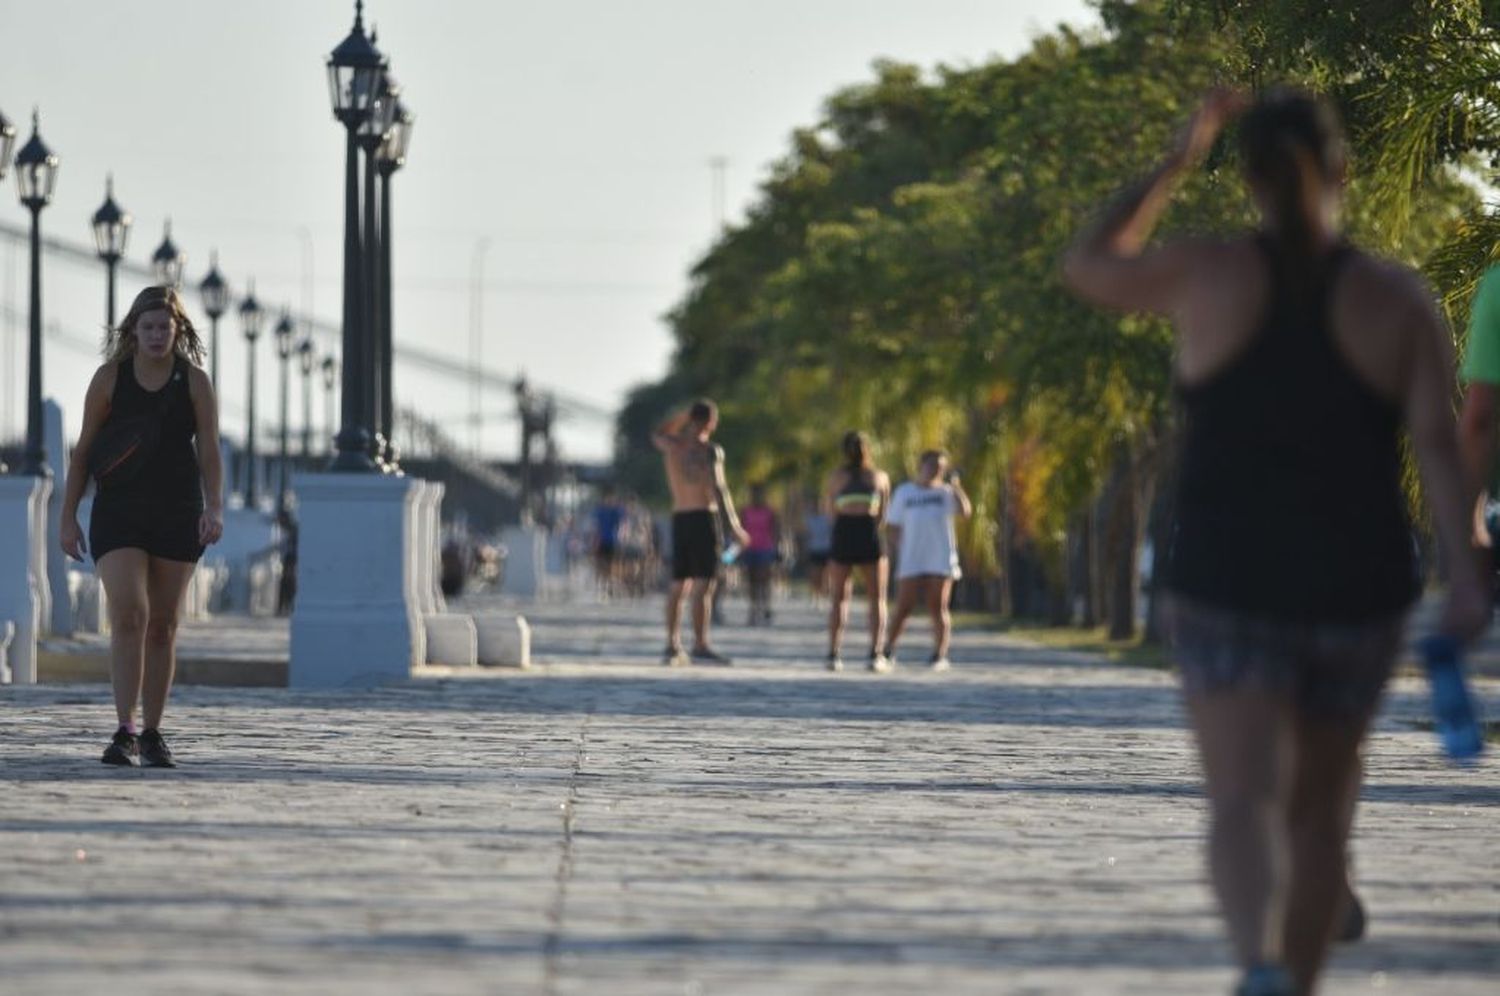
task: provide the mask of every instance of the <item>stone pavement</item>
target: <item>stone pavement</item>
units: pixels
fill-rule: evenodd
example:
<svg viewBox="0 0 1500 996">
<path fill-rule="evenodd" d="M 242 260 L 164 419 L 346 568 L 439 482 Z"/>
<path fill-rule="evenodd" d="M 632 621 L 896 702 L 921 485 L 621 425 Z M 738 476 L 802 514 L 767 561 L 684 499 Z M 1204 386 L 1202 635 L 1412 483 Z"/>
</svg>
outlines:
<svg viewBox="0 0 1500 996">
<path fill-rule="evenodd" d="M 434 673 L 399 687 L 361 693 L 184 687 L 175 696 L 168 730 L 184 767 L 176 771 L 110 770 L 96 761 L 110 725 L 107 689 L 97 685 L 0 688 L 0 993 L 160 993 L 835 994 L 1226 993 L 1232 980 L 1201 866 L 1202 803 L 1170 676 L 1019 645 L 993 633 L 962 633 L 946 675 L 907 666 L 891 676 L 823 673 L 817 617 L 784 608 L 774 630 L 725 628 L 721 645 L 739 658 L 734 669 L 667 670 L 657 666 L 659 603 L 531 607 L 539 666 L 530 672 Z M 1326 993 L 1495 993 L 1500 975 L 1500 780 L 1494 760 L 1476 770 L 1451 770 L 1436 757 L 1418 682 L 1401 681 L 1373 742 L 1357 847 L 1359 880 L 1373 917 L 1370 939 L 1339 954 Z M 1500 682 L 1484 683 L 1492 716 L 1500 709 Z M 918 660 L 925 626 L 907 644 Z"/>
</svg>

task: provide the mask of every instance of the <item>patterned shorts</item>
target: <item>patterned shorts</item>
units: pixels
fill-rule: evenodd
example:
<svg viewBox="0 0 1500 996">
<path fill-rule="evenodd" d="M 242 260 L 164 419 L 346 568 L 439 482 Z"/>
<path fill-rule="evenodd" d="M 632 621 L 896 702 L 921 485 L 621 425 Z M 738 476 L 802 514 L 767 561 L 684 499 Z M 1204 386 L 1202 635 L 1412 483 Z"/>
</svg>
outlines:
<svg viewBox="0 0 1500 996">
<path fill-rule="evenodd" d="M 1349 624 L 1309 623 L 1279 620 L 1202 604 L 1179 596 L 1167 598 L 1163 618 L 1185 690 L 1189 697 L 1251 689 L 1289 698 L 1302 714 L 1331 719 L 1361 719 L 1374 713 L 1402 646 L 1406 613 L 1368 622 Z"/>
</svg>

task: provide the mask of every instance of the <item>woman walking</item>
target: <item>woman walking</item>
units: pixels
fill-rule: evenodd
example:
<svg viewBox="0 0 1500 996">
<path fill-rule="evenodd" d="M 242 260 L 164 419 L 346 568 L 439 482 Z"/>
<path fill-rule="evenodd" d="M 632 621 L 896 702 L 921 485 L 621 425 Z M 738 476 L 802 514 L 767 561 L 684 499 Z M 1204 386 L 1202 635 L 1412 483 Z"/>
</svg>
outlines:
<svg viewBox="0 0 1500 996">
<path fill-rule="evenodd" d="M 779 556 L 780 520 L 774 509 L 767 503 L 765 487 L 762 483 L 751 486 L 750 503 L 740 511 L 741 524 L 750 539 L 738 558 L 747 571 L 750 605 L 747 623 L 751 626 L 770 625 L 772 618 L 770 602 L 773 571 Z"/>
<path fill-rule="evenodd" d="M 91 553 L 108 601 L 111 636 L 111 672 L 118 727 L 101 760 L 108 765 L 176 767 L 160 729 L 175 670 L 175 638 L 181 604 L 195 566 L 206 545 L 217 542 L 223 532 L 222 477 L 215 397 L 208 377 L 200 367 L 204 350 L 175 289 L 151 286 L 139 293 L 118 329 L 111 331 L 106 346 L 106 362 L 96 371 L 87 390 L 81 431 L 70 461 L 60 523 L 61 547 L 74 560 Z M 98 480 L 86 545 L 76 512 L 91 475 Z M 136 702 L 142 706 L 143 727 L 135 726 Z"/>
<path fill-rule="evenodd" d="M 851 431 L 844 436 L 842 447 L 846 463 L 831 474 L 825 492 L 825 501 L 834 516 L 828 583 L 830 598 L 828 670 L 842 670 L 841 645 L 847 618 L 853 570 L 860 570 L 869 598 L 870 647 L 867 666 L 871 672 L 888 672 L 892 666 L 881 650 L 886 618 L 887 560 L 880 532 L 892 488 L 888 475 L 874 466 L 867 437 L 861 432 Z"/>
<path fill-rule="evenodd" d="M 1239 134 L 1244 174 L 1263 221 L 1260 231 L 1222 240 L 1182 240 L 1146 249 L 1146 242 L 1179 177 L 1205 155 L 1223 126 L 1249 103 L 1226 90 L 1211 93 L 1156 171 L 1122 197 L 1066 256 L 1065 277 L 1080 295 L 1111 308 L 1171 316 L 1178 332 L 1174 375 L 1186 418 L 1173 535 L 1164 564 L 1171 603 L 1169 626 L 1202 761 L 1211 813 L 1209 859 L 1214 887 L 1244 975 L 1238 993 L 1312 993 L 1345 901 L 1345 855 L 1359 779 L 1359 749 L 1401 645 L 1404 617 L 1418 590 L 1401 479 L 1400 434 L 1409 430 L 1452 580 L 1442 626 L 1460 640 L 1474 637 L 1488 618 L 1488 603 L 1468 541 L 1468 517 L 1454 431 L 1452 345 L 1425 285 L 1407 268 L 1369 256 L 1345 243 L 1337 223 L 1346 165 L 1338 124 L 1328 104 L 1305 93 L 1277 89 L 1248 107 Z"/>
<path fill-rule="evenodd" d="M 953 584 L 961 576 L 953 518 L 969 518 L 973 508 L 956 472 L 949 471 L 947 454 L 940 450 L 929 450 L 921 455 L 917 480 L 901 483 L 892 496 L 887 520 L 897 552 L 898 595 L 884 655 L 894 662 L 896 645 L 907 620 L 919 602 L 926 605 L 933 625 L 934 647 L 927 664 L 935 671 L 947 670 L 951 627 L 949 605 Z"/>
</svg>

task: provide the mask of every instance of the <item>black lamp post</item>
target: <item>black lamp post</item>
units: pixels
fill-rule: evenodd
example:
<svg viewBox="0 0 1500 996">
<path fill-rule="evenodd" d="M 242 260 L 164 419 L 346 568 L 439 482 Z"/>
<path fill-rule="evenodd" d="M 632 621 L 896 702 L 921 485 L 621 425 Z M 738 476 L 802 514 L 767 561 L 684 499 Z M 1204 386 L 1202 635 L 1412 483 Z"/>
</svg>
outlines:
<svg viewBox="0 0 1500 996">
<path fill-rule="evenodd" d="M 252 283 L 239 309 L 244 337 L 247 344 L 247 375 L 248 379 L 247 402 L 247 426 L 246 430 L 244 504 L 247 509 L 253 509 L 257 501 L 256 480 L 256 380 L 255 343 L 261 331 L 263 313 L 255 298 Z"/>
<path fill-rule="evenodd" d="M 331 54 L 327 64 L 334 115 L 346 129 L 344 287 L 343 298 L 341 427 L 337 437 L 337 454 L 329 469 L 347 472 L 371 472 L 377 468 L 370 456 L 372 429 L 369 421 L 368 394 L 370 387 L 368 371 L 367 328 L 364 319 L 359 201 L 358 132 L 374 110 L 385 59 L 364 32 L 362 21 L 363 0 L 356 0 L 355 21 L 350 33 Z"/>
<path fill-rule="evenodd" d="M 367 418 L 373 433 L 371 454 L 377 466 L 383 466 L 387 438 L 382 430 L 389 417 L 384 409 L 389 391 L 384 386 L 385 357 L 387 333 L 383 330 L 381 244 L 384 219 L 378 212 L 380 197 L 377 185 L 379 155 L 393 127 L 399 87 L 388 72 L 383 72 L 378 82 L 377 98 L 358 134 L 359 145 L 364 154 L 363 227 L 364 299 L 366 356 Z"/>
<path fill-rule="evenodd" d="M 168 218 L 165 223 L 163 240 L 152 256 L 152 265 L 158 285 L 177 289 L 181 285 L 186 258 L 171 240 L 171 222 Z"/>
<path fill-rule="evenodd" d="M 297 348 L 302 383 L 303 407 L 300 454 L 303 465 L 307 466 L 311 453 L 312 421 L 312 374 L 317 360 L 314 345 L 310 337 L 302 339 Z"/>
<path fill-rule="evenodd" d="M 276 346 L 279 363 L 279 465 L 277 507 L 278 516 L 286 511 L 288 484 L 287 466 L 289 455 L 289 363 L 295 344 L 296 328 L 289 311 L 285 310 L 275 329 Z"/>
<path fill-rule="evenodd" d="M 320 365 L 324 394 L 325 428 L 325 440 L 324 445 L 332 449 L 335 437 L 335 390 L 338 380 L 337 361 L 331 356 L 325 356 Z"/>
<path fill-rule="evenodd" d="M 394 173 L 404 166 L 415 118 L 402 101 L 392 93 L 391 125 L 386 139 L 378 152 L 377 163 L 380 178 L 379 281 L 379 327 L 382 369 L 379 383 L 382 394 L 380 430 L 386 441 L 385 462 L 392 471 L 399 469 L 399 456 L 394 439 L 393 367 L 391 179 Z"/>
<path fill-rule="evenodd" d="M 199 284 L 199 289 L 205 309 L 210 319 L 210 367 L 211 381 L 216 395 L 218 387 L 219 352 L 218 347 L 218 321 L 227 312 L 230 302 L 230 288 L 217 267 L 218 260 L 217 249 L 211 252 L 211 264 L 209 272 Z"/>
<path fill-rule="evenodd" d="M 46 463 L 43 441 L 42 378 L 42 323 L 40 213 L 49 203 L 54 192 L 59 159 L 44 143 L 39 134 L 39 113 L 33 112 L 33 135 L 15 157 L 15 164 L 20 201 L 31 213 L 28 408 L 26 444 L 22 473 L 34 476 L 50 476 L 51 472 Z"/>
<path fill-rule="evenodd" d="M 98 255 L 105 264 L 107 275 L 107 327 L 114 330 L 116 318 L 116 268 L 125 251 L 132 219 L 129 213 L 122 210 L 114 200 L 111 174 L 106 180 L 106 199 L 93 217 L 91 223 Z"/>
</svg>

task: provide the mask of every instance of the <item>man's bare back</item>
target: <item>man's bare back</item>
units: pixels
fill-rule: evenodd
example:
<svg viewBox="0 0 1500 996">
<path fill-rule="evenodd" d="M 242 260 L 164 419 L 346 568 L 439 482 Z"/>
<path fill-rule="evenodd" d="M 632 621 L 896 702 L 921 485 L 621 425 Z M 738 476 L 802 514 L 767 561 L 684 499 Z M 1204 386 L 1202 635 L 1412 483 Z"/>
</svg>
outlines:
<svg viewBox="0 0 1500 996">
<path fill-rule="evenodd" d="M 683 433 L 673 437 L 663 449 L 664 461 L 675 512 L 708 510 L 717 511 L 719 506 L 717 481 L 721 458 L 718 446 L 689 434 Z"/>
</svg>

